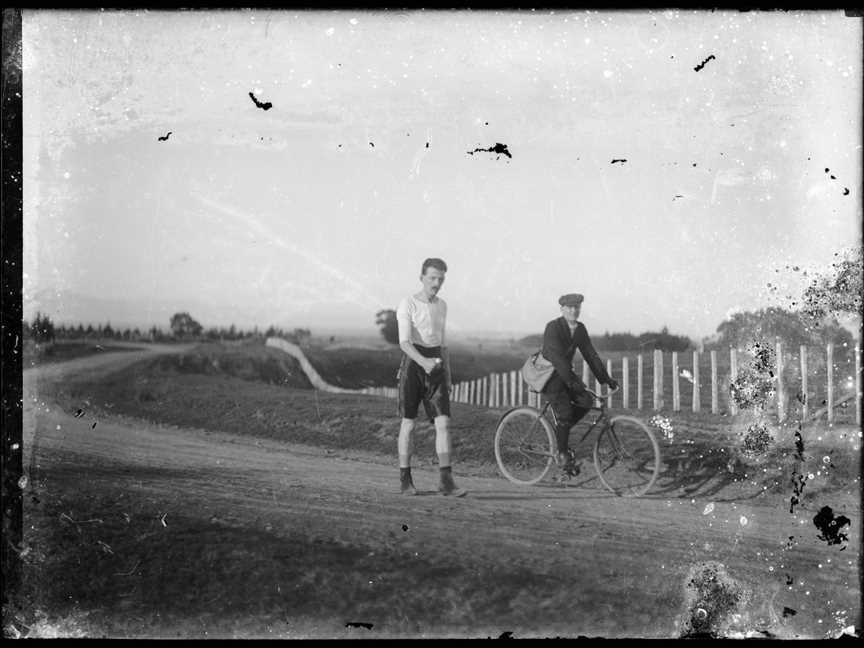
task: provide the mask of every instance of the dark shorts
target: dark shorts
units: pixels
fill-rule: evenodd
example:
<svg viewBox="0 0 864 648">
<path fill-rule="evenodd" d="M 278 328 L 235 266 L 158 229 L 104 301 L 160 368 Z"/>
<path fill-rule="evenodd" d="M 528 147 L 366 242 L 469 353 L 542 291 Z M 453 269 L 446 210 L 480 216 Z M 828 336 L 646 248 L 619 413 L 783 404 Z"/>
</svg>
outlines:
<svg viewBox="0 0 864 648">
<path fill-rule="evenodd" d="M 450 407 L 449 394 L 446 383 L 446 373 L 442 362 L 431 374 L 427 374 L 424 369 L 405 354 L 403 354 L 398 375 L 398 397 L 397 412 L 402 418 L 411 419 L 417 419 L 420 404 L 423 404 L 427 416 L 432 422 L 436 416 L 450 416 Z M 441 347 L 425 347 L 414 345 L 419 353 L 425 357 L 430 358 L 441 357 Z"/>
</svg>

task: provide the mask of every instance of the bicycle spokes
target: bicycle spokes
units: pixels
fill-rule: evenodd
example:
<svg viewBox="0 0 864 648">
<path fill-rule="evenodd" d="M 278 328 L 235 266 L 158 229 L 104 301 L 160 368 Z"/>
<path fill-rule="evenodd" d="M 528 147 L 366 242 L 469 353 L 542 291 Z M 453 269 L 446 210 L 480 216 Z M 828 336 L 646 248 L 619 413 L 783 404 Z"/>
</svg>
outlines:
<svg viewBox="0 0 864 648">
<path fill-rule="evenodd" d="M 501 420 L 496 431 L 495 444 L 496 460 L 503 475 L 512 482 L 527 485 L 536 483 L 545 476 L 553 460 L 553 438 L 551 426 L 535 409 L 525 407 L 513 410 L 507 413 Z"/>
<path fill-rule="evenodd" d="M 594 453 L 595 465 L 601 482 L 611 491 L 622 496 L 639 496 L 648 491 L 656 479 L 659 469 L 659 449 L 651 431 L 637 419 L 630 417 L 615 417 L 601 432 L 595 444 Z"/>
</svg>

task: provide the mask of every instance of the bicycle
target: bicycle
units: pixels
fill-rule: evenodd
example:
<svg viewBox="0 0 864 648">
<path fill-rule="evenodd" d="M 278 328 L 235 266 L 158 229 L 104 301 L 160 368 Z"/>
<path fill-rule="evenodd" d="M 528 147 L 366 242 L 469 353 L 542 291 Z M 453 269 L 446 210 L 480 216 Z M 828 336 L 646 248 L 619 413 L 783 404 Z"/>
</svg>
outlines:
<svg viewBox="0 0 864 648">
<path fill-rule="evenodd" d="M 609 393 L 602 395 L 586 390 L 601 405 L 589 408 L 600 413 L 578 442 L 578 446 L 602 421 L 602 426 L 593 448 L 594 467 L 603 486 L 618 496 L 637 497 L 644 495 L 654 485 L 659 473 L 661 457 L 658 444 L 651 430 L 640 419 L 622 414 L 608 419 L 606 403 Z M 547 410 L 551 412 L 553 421 L 557 421 L 548 399 L 541 410 L 528 406 L 522 406 L 511 409 L 502 416 L 496 428 L 494 444 L 495 454 L 499 469 L 505 478 L 518 485 L 534 485 L 541 481 L 549 471 L 557 455 L 554 427 L 546 416 Z M 574 450 L 568 449 L 572 457 Z"/>
</svg>

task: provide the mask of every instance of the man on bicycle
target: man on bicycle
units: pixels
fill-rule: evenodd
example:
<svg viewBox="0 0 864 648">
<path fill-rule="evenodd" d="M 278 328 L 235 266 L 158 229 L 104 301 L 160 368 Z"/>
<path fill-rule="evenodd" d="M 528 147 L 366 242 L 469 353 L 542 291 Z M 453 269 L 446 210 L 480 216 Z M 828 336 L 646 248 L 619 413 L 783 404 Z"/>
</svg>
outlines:
<svg viewBox="0 0 864 648">
<path fill-rule="evenodd" d="M 466 491 L 456 486 L 451 473 L 451 443 L 448 425 L 450 417 L 449 386 L 449 360 L 445 344 L 446 302 L 437 296 L 445 278 L 447 266 L 443 260 L 429 257 L 422 265 L 420 279 L 423 287 L 421 291 L 401 301 L 397 309 L 399 342 L 403 355 L 399 371 L 398 409 L 402 418 L 398 440 L 401 488 L 402 494 L 417 495 L 411 475 L 410 463 L 413 449 L 412 435 L 421 402 L 429 419 L 433 421 L 436 431 L 436 444 L 440 473 L 439 492 L 444 495 L 459 497 L 466 495 Z"/>
<path fill-rule="evenodd" d="M 614 391 L 618 389 L 618 383 L 610 377 L 592 344 L 585 326 L 578 321 L 584 296 L 580 294 L 568 294 L 558 298 L 562 316 L 549 322 L 544 331 L 542 354 L 553 365 L 555 370 L 542 391 L 551 404 L 556 424 L 557 462 L 565 474 L 574 474 L 578 472 L 569 449 L 569 430 L 588 413 L 593 405 L 593 397 L 586 392 L 586 385 L 573 371 L 573 359 L 577 347 L 597 380 Z"/>
</svg>

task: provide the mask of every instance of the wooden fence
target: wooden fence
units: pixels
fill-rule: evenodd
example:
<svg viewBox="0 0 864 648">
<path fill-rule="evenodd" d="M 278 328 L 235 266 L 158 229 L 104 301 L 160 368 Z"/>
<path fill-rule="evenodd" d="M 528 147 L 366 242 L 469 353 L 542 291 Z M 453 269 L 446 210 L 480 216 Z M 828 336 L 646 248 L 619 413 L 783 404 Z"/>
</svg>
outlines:
<svg viewBox="0 0 864 648">
<path fill-rule="evenodd" d="M 737 415 L 741 410 L 731 395 L 730 384 L 736 380 L 742 365 L 737 349 L 729 349 L 727 363 L 720 364 L 720 354 L 715 350 L 708 352 L 665 353 L 658 350 L 650 354 L 638 354 L 634 365 L 629 357 L 620 357 L 617 372 L 611 359 L 606 360 L 607 372 L 620 383 L 620 390 L 607 398 L 607 406 L 641 410 L 647 403 L 649 394 L 653 411 L 681 411 L 685 409 L 696 412 Z M 773 378 L 769 408 L 781 423 L 790 413 L 790 408 L 800 408 L 803 420 L 812 420 L 825 416 L 829 423 L 834 423 L 838 407 L 846 409 L 854 399 L 854 419 L 857 426 L 861 424 L 861 386 L 860 347 L 854 350 L 854 376 L 839 376 L 843 384 L 839 394 L 835 382 L 838 367 L 833 343 L 822 350 L 813 350 L 801 345 L 796 354 L 789 353 L 777 341 L 771 374 Z M 451 402 L 491 408 L 507 408 L 521 405 L 540 406 L 539 395 L 531 391 L 521 378 L 519 371 L 513 370 L 455 383 L 451 391 Z M 586 362 L 579 360 L 582 379 L 594 391 L 600 391 L 601 386 L 591 374 Z M 396 399 L 397 389 L 393 387 L 369 387 L 363 393 Z M 711 390 L 703 393 L 702 367 L 707 355 L 709 378 L 703 385 Z M 646 387 L 645 356 L 651 359 L 651 385 Z"/>
</svg>

